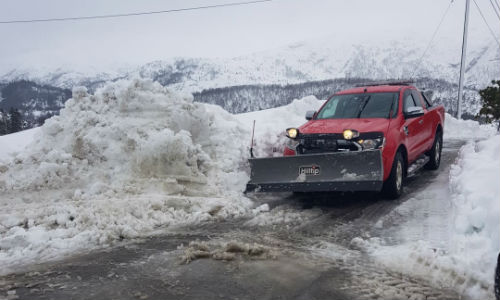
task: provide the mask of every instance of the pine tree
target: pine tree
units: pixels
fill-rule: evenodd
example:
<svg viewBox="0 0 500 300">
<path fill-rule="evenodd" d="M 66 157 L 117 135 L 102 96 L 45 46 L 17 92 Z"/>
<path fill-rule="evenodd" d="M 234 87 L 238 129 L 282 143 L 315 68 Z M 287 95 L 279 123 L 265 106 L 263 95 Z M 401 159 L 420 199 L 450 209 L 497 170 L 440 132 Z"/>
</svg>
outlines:
<svg viewBox="0 0 500 300">
<path fill-rule="evenodd" d="M 35 127 L 40 126 L 42 126 L 45 122 L 45 121 L 53 116 L 51 113 L 46 113 L 42 115 L 35 119 L 34 124 Z"/>
<path fill-rule="evenodd" d="M 7 128 L 7 114 L 2 110 L 4 109 L 0 109 L 0 136 L 8 133 Z"/>
<path fill-rule="evenodd" d="M 493 86 L 489 86 L 484 89 L 479 91 L 483 104 L 483 105 L 479 112 L 479 116 L 485 117 L 486 122 L 490 123 L 494 121 L 500 121 L 500 80 L 492 81 Z M 500 124 L 499 122 L 498 130 L 500 130 Z"/>
<path fill-rule="evenodd" d="M 11 107 L 9 114 L 8 129 L 8 133 L 13 133 L 21 131 L 23 122 L 21 113 L 16 109 Z"/>
</svg>

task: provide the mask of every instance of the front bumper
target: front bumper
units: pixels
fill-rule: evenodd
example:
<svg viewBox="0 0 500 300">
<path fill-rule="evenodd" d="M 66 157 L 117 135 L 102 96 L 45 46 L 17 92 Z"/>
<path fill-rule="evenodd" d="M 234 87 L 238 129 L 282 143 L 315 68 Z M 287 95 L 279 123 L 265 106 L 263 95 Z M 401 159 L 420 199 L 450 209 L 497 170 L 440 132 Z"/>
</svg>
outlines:
<svg viewBox="0 0 500 300">
<path fill-rule="evenodd" d="M 290 156 L 266 158 L 255 158 L 249 159 L 251 174 L 246 191 L 278 192 L 282 191 L 301 192 L 326 191 L 381 191 L 383 183 L 383 167 L 381 150 L 369 150 L 365 151 L 356 151 Z"/>
</svg>

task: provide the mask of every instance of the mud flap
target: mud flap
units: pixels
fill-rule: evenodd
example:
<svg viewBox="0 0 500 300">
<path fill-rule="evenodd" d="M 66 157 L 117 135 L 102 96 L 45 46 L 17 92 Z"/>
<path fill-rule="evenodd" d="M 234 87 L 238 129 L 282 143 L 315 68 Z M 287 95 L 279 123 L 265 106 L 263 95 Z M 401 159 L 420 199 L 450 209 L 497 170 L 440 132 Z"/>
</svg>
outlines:
<svg viewBox="0 0 500 300">
<path fill-rule="evenodd" d="M 247 185 L 246 192 L 255 191 L 271 192 L 288 191 L 306 192 L 319 191 L 381 191 L 383 184 L 383 168 L 381 150 L 369 150 L 367 151 L 355 151 L 278 157 L 262 158 L 253 158 L 249 159 L 251 170 L 250 180 Z"/>
</svg>

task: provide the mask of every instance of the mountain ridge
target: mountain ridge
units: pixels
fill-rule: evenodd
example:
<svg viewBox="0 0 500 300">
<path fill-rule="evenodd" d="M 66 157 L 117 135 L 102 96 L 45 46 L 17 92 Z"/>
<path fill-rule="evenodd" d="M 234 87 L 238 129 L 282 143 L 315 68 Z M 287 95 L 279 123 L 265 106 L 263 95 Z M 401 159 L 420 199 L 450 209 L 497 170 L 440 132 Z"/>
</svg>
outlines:
<svg viewBox="0 0 500 300">
<path fill-rule="evenodd" d="M 372 79 L 429 77 L 453 82 L 458 80 L 460 57 L 460 46 L 455 38 L 443 37 L 438 44 L 429 48 L 425 56 L 422 56 L 426 43 L 420 40 L 406 38 L 391 40 L 369 41 L 362 43 L 336 43 L 330 39 L 301 42 L 275 49 L 232 58 L 184 58 L 180 57 L 154 61 L 133 67 L 125 67 L 119 70 L 104 71 L 99 69 L 83 71 L 69 68 L 41 69 L 14 69 L 0 77 L 0 82 L 7 82 L 19 80 L 28 80 L 43 84 L 48 84 L 62 88 L 70 88 L 76 85 L 84 85 L 93 90 L 107 81 L 115 81 L 119 79 L 150 78 L 176 90 L 188 92 L 196 92 L 207 89 L 238 85 L 261 84 L 288 84 L 337 78 L 368 78 Z M 475 87 L 483 87 L 494 78 L 500 77 L 500 70 L 494 60 L 500 59 L 500 50 L 491 39 L 485 38 L 469 47 L 465 83 Z"/>
<path fill-rule="evenodd" d="M 285 105 L 296 99 L 312 94 L 321 99 L 338 90 L 349 87 L 349 82 L 359 83 L 365 81 L 399 78 L 413 78 L 419 88 L 434 89 L 436 103 L 443 104 L 449 113 L 455 114 L 458 76 L 460 64 L 459 41 L 450 37 L 443 37 L 438 45 L 432 45 L 424 56 L 424 47 L 428 44 L 420 40 L 408 38 L 392 40 L 367 41 L 363 43 L 336 43 L 334 38 L 299 42 L 280 48 L 232 58 L 173 58 L 153 61 L 139 66 L 130 66 L 108 71 L 89 67 L 84 71 L 65 66 L 52 69 L 14 69 L 0 77 L 0 95 L 7 85 L 17 85 L 19 98 L 10 92 L 8 102 L 0 103 L 6 111 L 10 106 L 19 108 L 30 122 L 36 126 L 39 116 L 47 117 L 56 114 L 69 96 L 72 86 L 84 86 L 93 92 L 107 82 L 123 79 L 146 78 L 156 81 L 173 90 L 193 94 L 195 101 L 216 104 L 233 113 L 239 113 Z M 481 103 L 478 91 L 496 78 L 500 78 L 500 69 L 495 61 L 500 60 L 500 50 L 492 40 L 485 38 L 469 47 L 466 67 L 464 112 L 466 117 L 472 117 L 478 112 Z M 32 92 L 38 89 L 50 89 L 49 99 Z"/>
</svg>

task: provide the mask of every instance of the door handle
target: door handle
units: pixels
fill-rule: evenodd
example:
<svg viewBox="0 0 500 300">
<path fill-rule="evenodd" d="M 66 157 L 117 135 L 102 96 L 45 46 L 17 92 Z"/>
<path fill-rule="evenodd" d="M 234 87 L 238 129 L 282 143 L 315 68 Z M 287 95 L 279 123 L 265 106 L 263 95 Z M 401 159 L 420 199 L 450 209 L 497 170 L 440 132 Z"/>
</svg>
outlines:
<svg viewBox="0 0 500 300">
<path fill-rule="evenodd" d="M 421 120 L 417 123 L 422 124 L 423 124 L 423 120 Z"/>
</svg>

